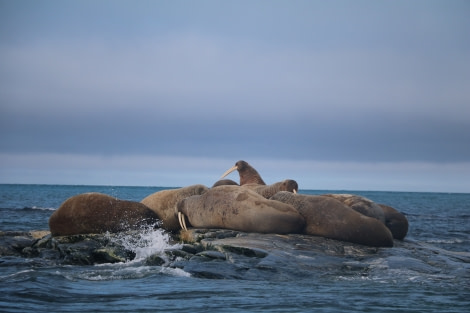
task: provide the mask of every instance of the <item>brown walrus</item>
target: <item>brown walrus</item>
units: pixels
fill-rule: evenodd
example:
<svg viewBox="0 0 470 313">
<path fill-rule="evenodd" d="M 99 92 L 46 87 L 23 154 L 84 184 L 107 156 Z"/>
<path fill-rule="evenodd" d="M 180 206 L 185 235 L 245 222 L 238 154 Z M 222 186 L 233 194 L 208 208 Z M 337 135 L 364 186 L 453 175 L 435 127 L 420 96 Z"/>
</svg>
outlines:
<svg viewBox="0 0 470 313">
<path fill-rule="evenodd" d="M 223 228 L 237 230 L 247 232 L 270 233 L 286 234 L 287 233 L 297 233 L 301 232 L 305 224 L 304 219 L 295 208 L 290 205 L 281 202 L 266 199 L 257 193 L 247 188 L 242 188 L 238 186 L 226 185 L 210 189 L 204 194 L 197 196 L 192 196 L 180 201 L 177 206 L 177 210 L 185 216 L 193 227 L 200 228 Z M 181 228 L 185 228 L 184 216 Z"/>
<path fill-rule="evenodd" d="M 287 191 L 297 193 L 298 191 L 298 185 L 296 181 L 291 179 L 286 179 L 286 180 L 279 182 L 274 183 L 270 185 L 250 184 L 246 184 L 241 187 L 248 188 L 256 192 L 264 197 L 268 199 L 275 194 L 280 191 Z"/>
<path fill-rule="evenodd" d="M 265 183 L 258 172 L 249 164 L 245 161 L 241 160 L 236 162 L 234 166 L 227 170 L 221 177 L 221 179 L 223 178 L 232 172 L 236 170 L 238 171 L 240 179 L 240 186 L 247 184 L 255 184 L 266 185 Z"/>
<path fill-rule="evenodd" d="M 49 219 L 49 227 L 52 235 L 56 236 L 82 234 L 111 232 L 116 232 L 134 229 L 140 229 L 143 225 L 150 224 L 154 224 L 158 222 L 158 216 L 153 211 L 143 204 L 138 202 L 122 200 L 100 193 L 84 193 L 72 197 L 68 199 L 53 213 Z"/>
<path fill-rule="evenodd" d="M 164 190 L 153 193 L 142 200 L 141 203 L 145 205 L 154 211 L 162 221 L 161 227 L 169 231 L 176 231 L 180 229 L 180 225 L 176 213 L 176 204 L 181 200 L 190 196 L 202 194 L 208 190 L 206 186 L 199 184 L 181 188 Z"/>
<path fill-rule="evenodd" d="M 220 179 L 213 184 L 211 188 L 212 188 L 224 185 L 237 185 L 238 187 L 238 183 L 230 179 Z"/>
<path fill-rule="evenodd" d="M 289 192 L 282 191 L 277 193 L 269 199 L 280 201 L 291 205 L 298 210 L 305 219 L 306 225 L 303 231 L 305 234 L 321 236 L 328 238 L 377 247 L 393 247 L 393 241 L 392 234 L 384 224 L 375 218 L 368 217 L 355 211 L 336 199 L 325 196 L 319 196 L 296 194 Z"/>
<path fill-rule="evenodd" d="M 408 221 L 404 214 L 401 213 L 392 207 L 382 204 L 377 204 L 382 208 L 385 215 L 385 224 L 391 232 L 394 238 L 399 240 L 403 240 L 407 234 L 409 225 Z"/>
<path fill-rule="evenodd" d="M 388 227 L 392 234 L 393 238 L 401 240 L 406 236 L 409 227 L 407 218 L 402 213 L 391 207 L 383 204 L 379 204 L 361 196 L 345 194 L 330 194 L 326 195 L 334 198 L 342 202 L 353 209 L 367 216 L 374 217 L 380 220 Z"/>
<path fill-rule="evenodd" d="M 331 197 L 343 203 L 354 210 L 366 216 L 373 217 L 379 220 L 383 223 L 385 223 L 385 215 L 381 207 L 377 204 L 371 200 L 361 196 L 350 194 L 324 194 L 323 196 Z"/>
</svg>

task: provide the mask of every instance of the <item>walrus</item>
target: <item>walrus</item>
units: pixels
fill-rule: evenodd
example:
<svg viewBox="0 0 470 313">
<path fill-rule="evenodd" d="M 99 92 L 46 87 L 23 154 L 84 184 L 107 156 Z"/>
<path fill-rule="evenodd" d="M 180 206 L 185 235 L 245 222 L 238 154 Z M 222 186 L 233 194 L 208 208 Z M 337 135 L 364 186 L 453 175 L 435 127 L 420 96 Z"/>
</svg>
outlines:
<svg viewBox="0 0 470 313">
<path fill-rule="evenodd" d="M 289 204 L 296 208 L 304 218 L 306 223 L 303 233 L 310 235 L 322 236 L 328 238 L 377 247 L 393 247 L 393 238 L 391 233 L 387 227 L 377 219 L 369 217 L 355 211 L 341 202 L 331 197 L 299 194 L 284 191 L 280 191 L 269 199 Z"/>
<path fill-rule="evenodd" d="M 84 193 L 69 198 L 49 217 L 49 226 L 52 236 L 58 236 L 95 233 L 116 232 L 135 229 L 140 229 L 143 225 L 150 224 L 156 224 L 158 221 L 158 216 L 149 208 L 143 204 L 138 202 L 117 199 L 108 195 L 97 193 Z"/>
<path fill-rule="evenodd" d="M 360 213 L 369 217 L 373 217 L 379 220 L 383 223 L 385 223 L 385 215 L 382 208 L 377 204 L 371 200 L 361 196 L 350 194 L 324 194 L 323 196 L 331 197 L 343 203 L 354 210 Z"/>
<path fill-rule="evenodd" d="M 304 227 L 305 221 L 299 212 L 292 206 L 281 202 L 266 199 L 257 193 L 247 188 L 241 188 L 237 186 L 226 185 L 211 189 L 202 195 L 192 196 L 181 200 L 177 205 L 177 211 L 182 214 L 182 228 L 186 229 L 184 218 L 186 216 L 191 226 L 198 228 L 223 228 L 247 232 L 284 234 L 291 233 L 300 233 Z"/>
<path fill-rule="evenodd" d="M 279 182 L 274 183 L 270 185 L 250 184 L 246 184 L 241 187 L 248 188 L 256 192 L 264 197 L 268 199 L 275 194 L 280 191 L 287 191 L 295 193 L 299 192 L 298 191 L 298 185 L 296 181 L 291 179 L 286 179 L 286 180 Z"/>
<path fill-rule="evenodd" d="M 404 214 L 401 213 L 392 207 L 382 204 L 378 204 L 382 209 L 384 213 L 385 217 L 385 224 L 391 232 L 394 238 L 399 240 L 403 240 L 407 234 L 409 225 L 408 221 Z"/>
<path fill-rule="evenodd" d="M 181 200 L 190 196 L 202 194 L 208 190 L 206 186 L 199 184 L 197 184 L 181 188 L 164 190 L 153 193 L 142 200 L 141 203 L 145 205 L 155 212 L 162 221 L 162 228 L 169 231 L 176 231 L 180 229 L 180 225 L 176 213 L 176 204 Z"/>
<path fill-rule="evenodd" d="M 220 179 L 213 184 L 211 188 L 212 188 L 224 185 L 239 185 L 238 183 L 230 179 Z"/>
<path fill-rule="evenodd" d="M 257 184 L 266 185 L 265 183 L 258 172 L 249 164 L 245 161 L 241 160 L 236 162 L 234 166 L 227 170 L 221 177 L 221 179 L 223 178 L 232 172 L 236 170 L 239 172 L 240 182 L 240 186 L 247 184 Z"/>
</svg>

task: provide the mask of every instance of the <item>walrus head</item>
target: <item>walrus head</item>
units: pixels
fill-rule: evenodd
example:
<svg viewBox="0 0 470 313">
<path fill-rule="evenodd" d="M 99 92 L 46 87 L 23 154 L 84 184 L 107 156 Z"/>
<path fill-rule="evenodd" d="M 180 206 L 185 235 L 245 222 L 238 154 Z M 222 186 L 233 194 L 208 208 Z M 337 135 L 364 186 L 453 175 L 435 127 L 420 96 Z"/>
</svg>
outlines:
<svg viewBox="0 0 470 313">
<path fill-rule="evenodd" d="M 289 179 L 287 179 L 282 182 L 281 192 L 282 191 L 287 191 L 295 193 L 299 192 L 298 191 L 298 184 L 295 180 Z"/>
<path fill-rule="evenodd" d="M 241 160 L 237 162 L 236 162 L 234 166 L 229 169 L 222 175 L 220 179 L 224 178 L 226 176 L 232 172 L 236 170 L 239 172 L 240 180 L 240 185 L 249 184 L 255 184 L 266 185 L 265 183 L 257 171 L 249 164 L 245 161 Z"/>
</svg>

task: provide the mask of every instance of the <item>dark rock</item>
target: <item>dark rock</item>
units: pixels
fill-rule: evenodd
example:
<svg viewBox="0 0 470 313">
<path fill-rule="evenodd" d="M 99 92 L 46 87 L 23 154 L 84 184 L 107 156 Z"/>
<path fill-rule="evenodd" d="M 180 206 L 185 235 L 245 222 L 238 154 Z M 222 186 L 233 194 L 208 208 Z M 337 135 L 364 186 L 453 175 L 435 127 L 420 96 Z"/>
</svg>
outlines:
<svg viewBox="0 0 470 313">
<path fill-rule="evenodd" d="M 298 234 L 283 235 L 248 233 L 219 229 L 189 229 L 170 239 L 171 247 L 162 251 L 158 251 L 142 260 L 143 264 L 150 266 L 160 266 L 182 269 L 195 277 L 215 279 L 258 279 L 281 280 L 311 277 L 313 272 L 320 276 L 325 272 L 344 271 L 345 268 L 358 273 L 367 273 L 367 266 L 362 261 L 388 250 L 387 249 L 375 248 L 318 237 Z M 0 233 L 0 254 L 2 266 L 22 260 L 28 260 L 42 265 L 59 264 L 88 265 L 106 263 L 127 262 L 135 259 L 137 248 L 146 250 L 145 246 L 131 247 L 139 244 L 143 234 L 139 231 L 131 231 L 123 233 L 62 236 L 52 237 L 47 233 L 41 238 L 34 238 L 29 232 L 18 232 Z M 186 243 L 177 245 L 179 239 L 184 239 Z"/>
<path fill-rule="evenodd" d="M 227 245 L 222 245 L 221 248 L 225 251 L 233 253 L 242 255 L 248 257 L 255 257 L 262 258 L 268 255 L 269 254 L 265 251 L 260 249 L 253 249 L 242 247 Z"/>
<path fill-rule="evenodd" d="M 212 251 L 208 250 L 210 251 L 204 251 L 197 254 L 199 256 L 207 257 L 208 258 L 213 259 L 226 260 L 226 258 L 225 254 L 222 253 L 217 251 Z"/>
<path fill-rule="evenodd" d="M 197 245 L 188 244 L 184 244 L 181 250 L 191 254 L 195 254 L 202 251 L 202 249 L 201 245 L 195 246 Z"/>
<path fill-rule="evenodd" d="M 150 257 L 146 258 L 145 263 L 145 265 L 150 266 L 160 266 L 166 263 L 166 261 L 159 255 L 151 255 Z"/>
<path fill-rule="evenodd" d="M 5 232 L 0 232 L 0 256 L 18 256 L 22 255 L 24 249 L 33 245 L 37 240 L 32 234 L 31 232 L 7 231 Z"/>
<path fill-rule="evenodd" d="M 218 230 L 209 230 L 191 229 L 180 234 L 187 240 L 191 237 L 207 250 L 214 250 L 222 253 L 226 256 L 226 260 L 202 257 L 203 253 L 199 253 L 187 262 L 179 262 L 177 266 L 197 277 L 220 279 L 223 278 L 284 280 L 309 276 L 314 272 L 323 273 L 326 268 L 340 271 L 344 266 L 344 262 L 350 258 L 358 256 L 365 259 L 380 253 L 381 249 L 314 236 L 295 234 L 283 235 L 234 232 L 231 237 L 217 238 Z"/>
<path fill-rule="evenodd" d="M 77 241 L 70 242 L 74 244 L 59 244 L 58 249 L 61 255 L 64 259 L 64 263 L 67 264 L 90 265 L 95 264 L 95 259 L 93 255 L 94 251 L 101 247 L 98 242 L 95 241 L 90 238 L 86 238 L 82 241 L 76 242 Z M 71 238 L 74 240 L 77 238 Z"/>
<path fill-rule="evenodd" d="M 194 256 L 194 253 L 190 253 L 186 252 L 183 250 L 169 250 L 164 253 L 172 259 L 180 258 L 189 259 Z"/>
<path fill-rule="evenodd" d="M 58 250 L 46 249 L 42 249 L 44 250 L 40 250 L 38 256 L 40 258 L 52 260 L 59 260 L 60 258 L 60 253 Z"/>
<path fill-rule="evenodd" d="M 94 259 L 94 263 L 110 263 L 125 262 L 126 260 L 127 259 L 122 256 L 116 255 L 116 251 L 112 249 L 106 248 L 100 248 L 102 249 L 97 249 L 91 252 Z"/>
<path fill-rule="evenodd" d="M 243 277 L 243 275 L 240 271 L 241 265 L 231 262 L 227 262 L 226 260 L 210 258 L 206 256 L 197 255 L 193 257 L 188 261 L 182 264 L 179 264 L 179 268 L 181 268 L 195 277 L 201 278 L 218 279 L 239 279 Z"/>
</svg>

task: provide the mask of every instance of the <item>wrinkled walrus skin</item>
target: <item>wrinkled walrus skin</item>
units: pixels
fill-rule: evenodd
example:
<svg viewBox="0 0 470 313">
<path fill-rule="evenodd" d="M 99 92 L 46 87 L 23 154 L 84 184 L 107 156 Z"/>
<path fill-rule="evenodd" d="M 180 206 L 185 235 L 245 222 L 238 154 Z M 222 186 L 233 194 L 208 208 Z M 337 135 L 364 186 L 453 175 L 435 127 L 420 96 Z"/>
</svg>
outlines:
<svg viewBox="0 0 470 313">
<path fill-rule="evenodd" d="M 181 188 L 164 190 L 153 193 L 142 200 L 141 203 L 147 206 L 155 212 L 162 221 L 161 227 L 169 231 L 178 231 L 180 227 L 176 213 L 176 204 L 183 199 L 195 195 L 199 195 L 209 190 L 206 186 L 199 184 Z"/>
<path fill-rule="evenodd" d="M 49 226 L 52 236 L 60 236 L 80 234 L 87 234 L 111 232 L 116 232 L 135 229 L 139 229 L 144 225 L 148 224 L 152 225 L 158 223 L 158 217 L 153 211 L 143 204 L 138 202 L 122 200 L 100 193 L 84 193 L 72 197 L 68 199 L 53 213 L 49 219 Z"/>
<path fill-rule="evenodd" d="M 255 192 L 246 188 L 241 188 L 238 186 L 226 185 L 213 188 L 201 195 L 189 197 L 179 202 L 177 206 L 178 211 L 184 214 L 188 219 L 191 226 L 198 228 L 222 228 L 248 232 L 285 234 L 290 233 L 300 233 L 305 225 L 305 220 L 293 206 L 280 202 L 266 199 Z"/>
<path fill-rule="evenodd" d="M 404 215 L 392 207 L 385 205 L 376 203 L 364 197 L 355 195 L 345 194 L 328 194 L 327 196 L 337 199 L 358 212 L 370 217 L 374 217 L 382 221 L 392 233 L 393 238 L 400 240 L 403 240 L 408 231 L 408 221 Z"/>
<path fill-rule="evenodd" d="M 370 246 L 379 247 L 393 247 L 393 241 L 392 235 L 388 228 L 381 222 L 374 218 L 368 217 L 357 212 L 336 199 L 325 196 L 318 196 L 299 194 L 282 191 L 277 193 L 269 199 L 280 201 L 291 205 L 297 209 L 305 219 L 306 225 L 303 233 L 313 235 Z"/>
<path fill-rule="evenodd" d="M 341 202 L 356 211 L 366 216 L 373 217 L 379 220 L 383 223 L 385 223 L 385 215 L 382 208 L 377 204 L 371 200 L 361 196 L 350 194 L 326 194 L 322 196 L 326 196 L 331 197 Z"/>
<path fill-rule="evenodd" d="M 268 199 L 278 192 L 281 191 L 297 192 L 298 190 L 298 185 L 296 181 L 290 179 L 286 179 L 286 180 L 274 183 L 269 185 L 251 184 L 246 184 L 241 187 L 246 188 L 248 188 L 256 192 L 264 197 Z"/>
</svg>

